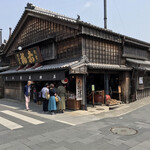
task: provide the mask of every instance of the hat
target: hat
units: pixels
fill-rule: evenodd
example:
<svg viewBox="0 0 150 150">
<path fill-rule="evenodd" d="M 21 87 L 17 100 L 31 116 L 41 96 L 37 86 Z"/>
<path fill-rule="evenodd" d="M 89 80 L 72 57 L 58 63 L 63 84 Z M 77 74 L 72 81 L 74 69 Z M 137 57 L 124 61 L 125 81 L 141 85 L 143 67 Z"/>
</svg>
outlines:
<svg viewBox="0 0 150 150">
<path fill-rule="evenodd" d="M 67 84 L 68 83 L 68 79 L 66 77 L 63 81 L 62 79 L 61 81 L 63 84 Z"/>
</svg>

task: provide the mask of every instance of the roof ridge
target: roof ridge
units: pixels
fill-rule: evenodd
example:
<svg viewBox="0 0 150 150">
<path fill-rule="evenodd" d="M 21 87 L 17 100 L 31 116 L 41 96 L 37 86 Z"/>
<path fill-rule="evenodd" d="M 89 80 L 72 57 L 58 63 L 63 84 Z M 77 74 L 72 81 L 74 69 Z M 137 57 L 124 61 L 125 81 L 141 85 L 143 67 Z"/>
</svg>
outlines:
<svg viewBox="0 0 150 150">
<path fill-rule="evenodd" d="M 70 17 L 68 17 L 64 15 L 59 14 L 55 12 L 49 10 L 36 6 L 31 3 L 27 3 L 27 6 L 24 8 L 32 11 L 37 11 L 50 14 L 51 16 L 56 17 L 62 19 L 70 20 L 76 22 L 77 20 Z"/>
</svg>

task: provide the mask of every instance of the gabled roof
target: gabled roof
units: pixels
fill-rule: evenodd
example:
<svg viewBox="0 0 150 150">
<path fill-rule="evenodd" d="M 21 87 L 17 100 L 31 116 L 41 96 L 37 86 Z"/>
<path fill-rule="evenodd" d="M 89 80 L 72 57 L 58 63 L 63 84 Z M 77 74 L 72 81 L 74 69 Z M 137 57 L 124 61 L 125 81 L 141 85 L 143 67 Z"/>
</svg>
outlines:
<svg viewBox="0 0 150 150">
<path fill-rule="evenodd" d="M 35 16 L 40 15 L 42 15 L 41 19 L 44 15 L 45 17 L 46 15 L 47 19 L 53 18 L 54 19 L 60 20 L 67 23 L 65 24 L 69 26 L 68 21 L 70 24 L 74 24 L 76 27 L 77 23 L 77 20 L 61 15 L 58 14 L 44 9 L 38 7 L 28 3 L 27 6 L 26 8 L 25 6 L 25 10 L 22 15 L 15 28 L 6 45 L 3 52 L 6 53 L 7 53 L 7 51 L 9 47 L 14 40 L 17 35 L 19 32 L 21 28 L 24 24 L 28 17 L 29 16 L 34 16 L 35 13 Z"/>
<path fill-rule="evenodd" d="M 113 32 L 110 30 L 98 27 L 89 23 L 81 21 L 80 18 L 74 19 L 67 17 L 63 15 L 58 14 L 48 10 L 37 7 L 30 3 L 29 4 L 28 2 L 27 7 L 25 7 L 25 10 L 20 19 L 13 32 L 6 45 L 4 49 L 4 53 L 6 53 L 9 47 L 13 41 L 13 40 L 16 36 L 26 20 L 28 16 L 33 15 L 33 14 L 40 15 L 55 19 L 60 20 L 67 23 L 73 24 L 77 27 L 79 25 L 88 27 L 96 30 L 103 31 L 107 33 L 108 33 L 119 36 L 120 37 L 123 39 L 125 39 L 125 42 L 130 42 L 136 45 L 140 45 L 144 47 L 150 48 L 150 43 L 149 43 L 142 41 L 126 36 L 123 35 L 118 33 Z"/>
</svg>

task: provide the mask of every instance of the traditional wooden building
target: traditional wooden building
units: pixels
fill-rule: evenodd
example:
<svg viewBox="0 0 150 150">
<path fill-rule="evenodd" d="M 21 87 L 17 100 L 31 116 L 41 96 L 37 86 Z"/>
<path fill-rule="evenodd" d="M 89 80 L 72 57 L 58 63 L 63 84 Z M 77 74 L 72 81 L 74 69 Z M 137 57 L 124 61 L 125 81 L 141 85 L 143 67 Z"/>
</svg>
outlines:
<svg viewBox="0 0 150 150">
<path fill-rule="evenodd" d="M 149 73 L 150 69 L 150 58 L 149 56 L 150 44 L 145 42 L 134 39 L 111 31 L 106 29 L 100 28 L 82 21 L 78 18 L 74 19 L 40 8 L 28 3 L 26 8 L 16 27 L 8 41 L 2 53 L 6 56 L 5 62 L 9 60 L 10 69 L 0 74 L 3 75 L 5 83 L 4 93 L 6 98 L 23 99 L 23 88 L 27 80 L 37 81 L 41 83 L 48 82 L 57 82 L 66 78 L 69 80 L 68 87 L 70 93 L 75 93 L 76 100 L 81 100 L 82 108 L 86 108 L 88 93 L 91 92 L 91 84 L 96 88 L 92 89 L 101 93 L 109 94 L 114 98 L 119 99 L 126 103 L 138 99 L 145 97 L 150 95 Z"/>
</svg>

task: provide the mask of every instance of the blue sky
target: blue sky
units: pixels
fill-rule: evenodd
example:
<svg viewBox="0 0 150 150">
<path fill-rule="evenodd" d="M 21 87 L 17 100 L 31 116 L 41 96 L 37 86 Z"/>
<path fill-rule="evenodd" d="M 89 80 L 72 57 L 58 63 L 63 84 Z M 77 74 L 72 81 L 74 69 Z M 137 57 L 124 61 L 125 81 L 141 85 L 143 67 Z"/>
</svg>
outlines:
<svg viewBox="0 0 150 150">
<path fill-rule="evenodd" d="M 9 28 L 10 26 L 13 30 L 14 29 L 22 14 L 27 3 L 29 2 L 34 4 L 35 5 L 45 9 L 50 10 L 63 15 L 73 18 L 77 18 L 77 14 L 80 15 L 81 20 L 95 25 L 100 27 L 104 27 L 103 14 L 103 0 L 0 0 L 1 1 L 0 6 L 0 29 L 3 29 L 3 40 L 8 38 L 9 32 Z M 150 24 L 150 0 L 107 0 L 107 5 L 108 29 L 121 34 L 135 38 L 140 40 L 145 41 L 150 43 L 150 30 L 149 32 Z"/>
</svg>

